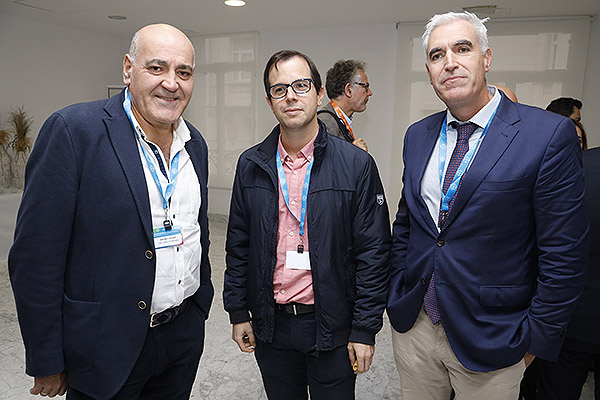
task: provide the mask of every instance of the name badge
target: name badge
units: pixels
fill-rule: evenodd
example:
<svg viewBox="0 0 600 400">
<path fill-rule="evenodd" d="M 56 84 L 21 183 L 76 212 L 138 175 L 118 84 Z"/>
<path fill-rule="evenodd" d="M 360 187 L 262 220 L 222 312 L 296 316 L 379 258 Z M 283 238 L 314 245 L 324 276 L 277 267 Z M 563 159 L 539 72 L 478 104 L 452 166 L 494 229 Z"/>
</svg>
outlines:
<svg viewBox="0 0 600 400">
<path fill-rule="evenodd" d="M 309 257 L 309 253 L 306 251 L 299 253 L 296 251 L 286 251 L 286 260 L 285 267 L 290 269 L 307 270 L 311 270 L 310 262 Z"/>
<path fill-rule="evenodd" d="M 181 226 L 175 226 L 168 230 L 163 227 L 153 229 L 154 240 L 154 244 L 156 249 L 174 246 L 182 245 L 184 241 L 183 240 L 183 234 Z"/>
</svg>

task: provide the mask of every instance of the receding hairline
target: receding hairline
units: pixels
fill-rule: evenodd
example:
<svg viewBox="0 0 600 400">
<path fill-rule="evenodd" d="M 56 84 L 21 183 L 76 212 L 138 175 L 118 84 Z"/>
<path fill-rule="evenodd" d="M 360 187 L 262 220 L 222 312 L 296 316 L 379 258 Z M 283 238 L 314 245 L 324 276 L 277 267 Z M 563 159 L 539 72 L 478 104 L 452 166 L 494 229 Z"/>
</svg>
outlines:
<svg viewBox="0 0 600 400">
<path fill-rule="evenodd" d="M 190 47 L 192 51 L 192 69 L 195 69 L 195 49 L 191 41 L 183 31 L 171 25 L 162 23 L 158 23 L 145 26 L 136 31 L 131 41 L 128 53 L 133 63 L 135 64 L 139 55 L 139 51 L 143 40 L 147 40 L 149 35 L 154 31 L 158 32 L 162 31 L 167 32 L 174 37 L 178 36 L 186 42 Z"/>
<path fill-rule="evenodd" d="M 442 14 L 436 14 L 430 19 L 426 25 L 425 30 L 422 36 L 422 43 L 425 53 L 426 59 L 429 60 L 429 40 L 433 31 L 440 27 L 457 22 L 463 21 L 469 24 L 475 35 L 482 54 L 485 54 L 489 48 L 489 44 L 487 28 L 485 24 L 491 19 L 487 18 L 480 19 L 476 14 L 465 11 L 463 12 L 449 12 Z"/>
<path fill-rule="evenodd" d="M 306 66 L 310 73 L 310 66 L 308 61 L 301 55 L 297 54 L 298 55 L 295 54 L 288 58 L 284 59 L 278 60 L 271 65 L 268 72 L 269 78 L 272 71 L 276 71 L 279 72 L 279 65 L 298 59 L 302 61 Z"/>
</svg>

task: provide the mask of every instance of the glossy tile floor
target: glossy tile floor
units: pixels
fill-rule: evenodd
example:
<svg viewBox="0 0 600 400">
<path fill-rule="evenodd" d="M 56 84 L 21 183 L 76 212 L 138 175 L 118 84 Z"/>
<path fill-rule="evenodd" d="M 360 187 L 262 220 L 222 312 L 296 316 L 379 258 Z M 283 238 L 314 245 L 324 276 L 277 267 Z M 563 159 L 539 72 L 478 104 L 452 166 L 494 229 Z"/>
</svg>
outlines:
<svg viewBox="0 0 600 400">
<path fill-rule="evenodd" d="M 225 218 L 216 216 L 211 218 L 211 247 L 210 251 L 216 295 L 207 325 L 205 348 L 192 393 L 191 399 L 214 400 L 266 400 L 258 369 L 253 356 L 241 353 L 230 337 L 231 330 L 227 314 L 223 311 L 221 295 L 224 266 L 224 238 L 226 225 Z M 32 379 L 24 374 L 24 351 L 17 322 L 13 299 L 8 277 L 6 261 L 6 255 L 11 243 L 15 217 L 20 194 L 0 195 L 0 400 L 21 400 L 39 398 L 29 395 L 28 391 L 32 384 Z M 378 335 L 374 362 L 370 371 L 360 376 L 357 381 L 356 399 L 363 400 L 401 399 L 400 385 L 393 358 L 390 327 L 386 319 L 384 327 Z M 592 400 L 594 396 L 589 378 L 581 399 Z"/>
</svg>

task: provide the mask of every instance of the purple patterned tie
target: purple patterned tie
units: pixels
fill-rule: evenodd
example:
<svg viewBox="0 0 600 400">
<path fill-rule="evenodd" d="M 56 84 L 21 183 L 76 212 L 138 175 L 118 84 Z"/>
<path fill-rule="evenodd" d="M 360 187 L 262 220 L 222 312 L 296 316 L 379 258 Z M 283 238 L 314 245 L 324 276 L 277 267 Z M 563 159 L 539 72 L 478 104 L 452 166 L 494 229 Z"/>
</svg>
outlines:
<svg viewBox="0 0 600 400">
<path fill-rule="evenodd" d="M 459 166 L 469 149 L 469 139 L 471 135 L 478 127 L 476 124 L 470 122 L 463 125 L 459 125 L 457 129 L 458 134 L 457 141 L 449 162 L 443 184 L 442 189 L 443 194 L 446 194 Z M 438 308 L 435 290 L 435 268 L 424 297 L 424 307 L 433 324 L 437 324 L 441 319 Z M 453 205 L 456 195 L 449 201 L 449 209 L 443 212 L 440 205 L 438 224 L 441 229 Z M 462 181 L 459 184 L 459 188 Z"/>
</svg>

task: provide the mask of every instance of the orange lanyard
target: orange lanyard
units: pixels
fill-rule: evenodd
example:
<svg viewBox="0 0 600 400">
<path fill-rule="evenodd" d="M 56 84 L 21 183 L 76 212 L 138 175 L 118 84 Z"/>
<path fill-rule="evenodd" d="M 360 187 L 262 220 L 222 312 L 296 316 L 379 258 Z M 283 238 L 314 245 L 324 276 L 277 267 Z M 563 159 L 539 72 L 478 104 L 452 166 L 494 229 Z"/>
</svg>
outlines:
<svg viewBox="0 0 600 400">
<path fill-rule="evenodd" d="M 343 112 L 339 107 L 339 106 L 332 101 L 331 99 L 330 103 L 333 108 L 338 116 L 343 122 L 346 127 L 350 133 L 353 139 L 355 139 L 351 125 L 348 122 Z"/>
</svg>

